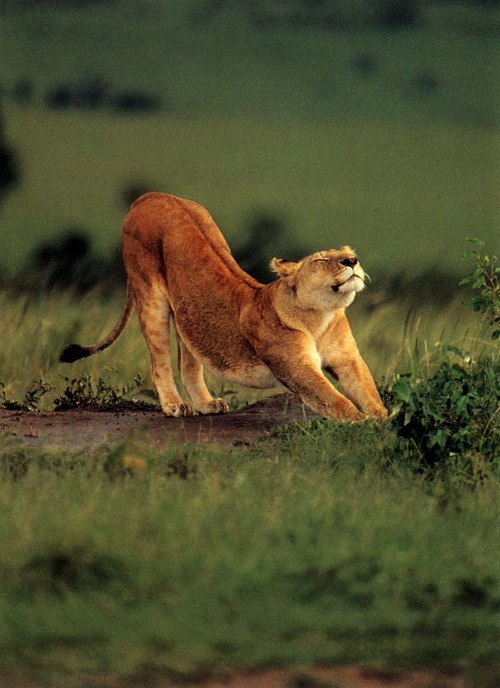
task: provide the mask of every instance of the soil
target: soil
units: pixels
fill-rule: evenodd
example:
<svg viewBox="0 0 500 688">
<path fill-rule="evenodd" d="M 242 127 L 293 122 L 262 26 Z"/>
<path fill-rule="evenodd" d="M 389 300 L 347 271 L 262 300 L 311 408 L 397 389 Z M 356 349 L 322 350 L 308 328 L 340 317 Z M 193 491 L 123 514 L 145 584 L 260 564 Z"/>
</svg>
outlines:
<svg viewBox="0 0 500 688">
<path fill-rule="evenodd" d="M 125 678 L 110 675 L 106 676 L 87 677 L 82 680 L 78 678 L 69 678 L 67 682 L 56 681 L 56 683 L 45 682 L 41 683 L 28 677 L 9 677 L 0 675 L 0 688 L 63 688 L 130 688 L 467 688 L 481 684 L 467 683 L 460 673 L 437 670 L 416 670 L 400 672 L 375 671 L 357 667 L 317 667 L 302 671 L 280 668 L 251 672 L 235 671 L 219 678 L 202 679 L 196 682 L 177 681 L 160 675 L 145 677 L 141 679 Z"/>
<path fill-rule="evenodd" d="M 462 678 L 458 674 L 432 670 L 421 670 L 396 673 L 370 670 L 354 667 L 319 668 L 319 667 L 300 672 L 296 670 L 277 669 L 260 672 L 237 675 L 226 679 L 210 680 L 197 686 L 197 688 L 465 688 L 465 684 Z M 196 688 L 195 684 L 184 684 L 184 688 Z"/>
<path fill-rule="evenodd" d="M 173 443 L 220 444 L 246 444 L 263 437 L 276 428 L 297 421 L 306 421 L 316 415 L 294 395 L 285 393 L 273 396 L 236 411 L 220 415 L 196 416 L 184 418 L 167 418 L 158 410 L 145 410 L 105 411 L 81 409 L 49 412 L 27 412 L 0 410 L 0 436 L 16 439 L 22 443 L 35 446 L 66 448 L 75 450 L 124 440 L 131 434 L 138 435 L 153 448 Z"/>
</svg>

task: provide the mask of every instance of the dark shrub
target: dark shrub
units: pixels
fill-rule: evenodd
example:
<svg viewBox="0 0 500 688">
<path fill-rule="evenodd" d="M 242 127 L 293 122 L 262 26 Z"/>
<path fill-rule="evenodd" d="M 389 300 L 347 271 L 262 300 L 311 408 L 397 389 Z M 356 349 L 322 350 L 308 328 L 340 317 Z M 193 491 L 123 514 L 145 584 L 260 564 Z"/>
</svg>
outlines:
<svg viewBox="0 0 500 688">
<path fill-rule="evenodd" d="M 96 78 L 92 80 L 82 82 L 75 91 L 75 105 L 78 107 L 90 109 L 95 109 L 104 106 L 108 98 L 110 87 L 102 78 Z"/>
<path fill-rule="evenodd" d="M 420 16 L 416 3 L 409 0 L 392 0 L 382 3 L 382 5 L 378 19 L 380 25 L 385 28 L 394 29 L 404 28 L 412 26 L 418 23 Z"/>
<path fill-rule="evenodd" d="M 367 53 L 363 53 L 358 55 L 354 57 L 351 63 L 354 70 L 364 76 L 368 76 L 376 72 L 378 68 L 377 59 L 372 55 Z"/>
<path fill-rule="evenodd" d="M 118 112 L 123 113 L 130 113 L 134 114 L 148 112 L 155 112 L 160 110 L 162 105 L 160 99 L 156 95 L 139 91 L 128 91 L 130 92 L 125 92 L 115 97 L 112 103 L 112 107 Z"/>
<path fill-rule="evenodd" d="M 126 185 L 123 189 L 120 197 L 122 203 L 125 207 L 128 210 L 134 201 L 138 199 L 143 194 L 156 189 L 156 186 L 144 183 L 137 182 L 133 182 Z"/>
<path fill-rule="evenodd" d="M 92 248 L 91 240 L 84 231 L 74 227 L 56 239 L 43 243 L 34 250 L 23 270 L 18 274 L 16 287 L 39 292 L 56 289 L 69 289 L 77 293 L 83 293 L 96 286 L 106 295 L 116 288 L 122 289 L 125 282 L 125 274 L 120 247 L 116 248 L 108 259 L 96 254 Z"/>
<path fill-rule="evenodd" d="M 72 107 L 90 109 L 94 109 L 104 106 L 108 99 L 110 87 L 102 78 L 95 78 L 76 85 L 69 85 L 65 84 L 57 86 L 47 92 L 45 100 L 47 106 L 57 109 L 63 109 Z"/>
<path fill-rule="evenodd" d="M 4 136 L 3 116 L 0 113 L 0 202 L 6 193 L 14 187 L 19 181 L 20 176 L 18 159 L 12 148 L 6 142 Z"/>
<path fill-rule="evenodd" d="M 285 220 L 271 211 L 262 211 L 256 213 L 250 221 L 247 232 L 248 238 L 244 243 L 236 248 L 234 252 L 235 258 L 242 268 L 259 281 L 268 282 L 272 280 L 273 276 L 267 265 L 273 257 L 279 257 L 291 260 L 298 260 L 308 253 L 304 248 L 296 244 L 290 234 Z"/>
<path fill-rule="evenodd" d="M 273 250 L 277 252 L 277 245 L 283 244 L 283 238 L 286 233 L 286 228 L 282 220 L 270 213 L 262 212 L 254 216 L 248 227 L 248 239 L 235 250 L 235 258 L 242 268 L 260 281 L 269 282 L 272 277 L 267 265 L 274 256 Z"/>
<path fill-rule="evenodd" d="M 32 81 L 28 79 L 21 79 L 17 81 L 12 90 L 12 98 L 16 103 L 24 105 L 30 103 L 32 99 L 34 90 Z"/>
<path fill-rule="evenodd" d="M 412 90 L 424 95 L 431 95 L 437 92 L 440 86 L 440 80 L 431 72 L 421 72 L 415 76 L 411 83 Z"/>
<path fill-rule="evenodd" d="M 22 584 L 35 590 L 56 594 L 63 594 L 65 590 L 81 591 L 86 589 L 98 590 L 114 582 L 121 584 L 128 581 L 125 565 L 119 560 L 107 553 L 94 551 L 81 546 L 74 546 L 66 548 L 55 548 L 32 558 L 24 568 L 21 576 Z"/>
<path fill-rule="evenodd" d="M 41 283 L 48 288 L 68 288 L 76 285 L 78 290 L 84 290 L 90 287 L 92 280 L 89 274 L 88 265 L 90 250 L 90 239 L 80 230 L 76 228 L 69 231 L 59 239 L 51 242 L 44 243 L 35 250 L 29 264 L 29 273 L 37 273 Z"/>
<path fill-rule="evenodd" d="M 60 85 L 48 91 L 45 100 L 47 106 L 56 109 L 63 109 L 71 107 L 75 105 L 76 99 L 73 87 L 65 85 Z"/>
</svg>

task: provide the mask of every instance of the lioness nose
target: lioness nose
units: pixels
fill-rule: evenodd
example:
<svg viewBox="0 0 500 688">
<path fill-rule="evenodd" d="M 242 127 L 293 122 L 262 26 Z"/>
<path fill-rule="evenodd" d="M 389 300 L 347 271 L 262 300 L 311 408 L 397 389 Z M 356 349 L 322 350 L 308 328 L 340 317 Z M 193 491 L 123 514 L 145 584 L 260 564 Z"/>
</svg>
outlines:
<svg viewBox="0 0 500 688">
<path fill-rule="evenodd" d="M 354 258 L 345 258 L 341 260 L 340 259 L 340 264 L 349 267 L 353 267 L 358 263 L 357 258 L 353 257 Z"/>
</svg>

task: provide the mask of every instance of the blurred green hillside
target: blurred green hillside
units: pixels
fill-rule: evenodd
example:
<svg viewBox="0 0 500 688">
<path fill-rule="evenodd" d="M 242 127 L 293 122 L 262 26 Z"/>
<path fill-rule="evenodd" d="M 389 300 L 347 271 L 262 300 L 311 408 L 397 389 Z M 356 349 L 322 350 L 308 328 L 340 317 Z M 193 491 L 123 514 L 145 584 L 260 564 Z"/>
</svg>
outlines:
<svg viewBox="0 0 500 688">
<path fill-rule="evenodd" d="M 465 236 L 480 236 L 491 245 L 497 242 L 499 170 L 496 165 L 498 82 L 497 3 L 300 2 L 179 0 L 119 1 L 82 3 L 4 2 L 1 29 L 0 79 L 6 139 L 19 157 L 20 182 L 1 204 L 2 256 L 0 267 L 15 270 L 34 246 L 72 227 L 89 233 L 99 251 L 108 252 L 117 244 L 127 199 L 134 190 L 158 189 L 193 198 L 210 208 L 234 248 L 246 242 L 251 221 L 263 213 L 279 219 L 289 229 L 286 236 L 270 236 L 265 258 L 286 252 L 288 243 L 306 251 L 349 243 L 357 248 L 369 269 L 394 271 L 437 263 L 459 269 Z"/>
</svg>

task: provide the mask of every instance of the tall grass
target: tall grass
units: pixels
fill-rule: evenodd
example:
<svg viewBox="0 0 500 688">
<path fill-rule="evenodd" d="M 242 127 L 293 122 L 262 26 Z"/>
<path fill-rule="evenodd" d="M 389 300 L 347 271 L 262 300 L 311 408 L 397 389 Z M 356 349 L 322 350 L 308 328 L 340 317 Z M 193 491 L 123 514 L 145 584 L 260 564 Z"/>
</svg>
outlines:
<svg viewBox="0 0 500 688">
<path fill-rule="evenodd" d="M 19 401 L 35 380 L 42 378 L 55 389 L 45 397 L 41 407 L 49 407 L 51 399 L 61 393 L 67 383 L 65 379 L 90 375 L 95 379 L 104 378 L 112 385 L 121 386 L 132 383 L 138 375 L 144 380 L 146 388 L 151 388 L 148 351 L 135 316 L 115 344 L 101 354 L 69 365 L 58 363 L 59 352 L 70 342 L 92 343 L 104 337 L 118 320 L 123 298 L 119 293 L 109 300 L 95 292 L 75 297 L 68 293 L 53 293 L 42 296 L 24 295 L 15 298 L 5 292 L 0 294 L 0 310 L 3 327 L 9 333 L 0 352 L 0 381 L 4 383 L 6 396 Z M 429 365 L 437 346 L 444 341 L 471 350 L 482 347 L 476 336 L 478 317 L 467 310 L 457 298 L 443 307 L 433 303 L 410 307 L 409 303 L 399 300 L 368 311 L 362 303 L 370 294 L 365 294 L 350 308 L 352 327 L 361 352 L 381 385 L 396 372 L 408 372 L 420 365 Z M 254 401 L 262 396 L 261 392 L 226 383 L 208 373 L 209 387 L 237 403 Z"/>
</svg>

